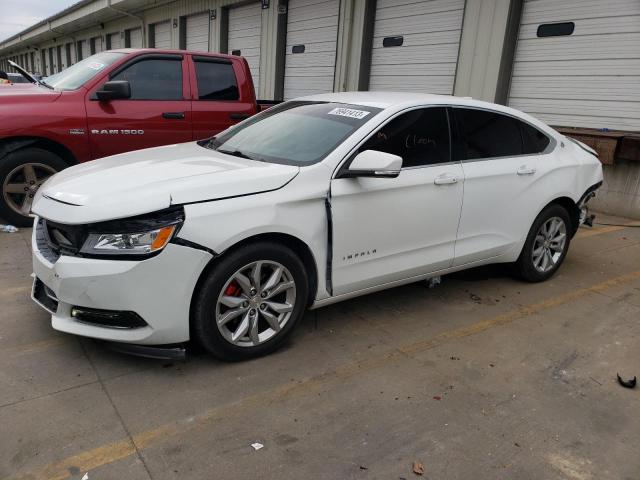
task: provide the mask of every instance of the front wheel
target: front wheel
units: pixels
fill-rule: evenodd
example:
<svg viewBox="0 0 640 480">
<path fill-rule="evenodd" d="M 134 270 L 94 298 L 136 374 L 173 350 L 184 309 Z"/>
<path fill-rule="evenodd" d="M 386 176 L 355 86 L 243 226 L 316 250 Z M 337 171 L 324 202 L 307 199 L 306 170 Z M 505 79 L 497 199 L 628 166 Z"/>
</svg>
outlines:
<svg viewBox="0 0 640 480">
<path fill-rule="evenodd" d="M 30 217 L 31 206 L 37 190 L 50 176 L 67 167 L 66 163 L 58 156 L 53 153 L 43 149 L 34 147 L 27 147 L 10 153 L 0 159 L 0 184 L 2 188 L 0 199 L 0 217 L 12 224 L 23 227 L 31 226 L 34 221 Z"/>
<path fill-rule="evenodd" d="M 559 205 L 551 205 L 542 211 L 533 223 L 522 251 L 515 265 L 516 274 L 524 280 L 531 282 L 538 282 L 546 280 L 553 276 L 565 259 L 570 243 L 571 220 L 565 208 Z"/>
<path fill-rule="evenodd" d="M 195 296 L 193 315 L 193 328 L 197 341 L 209 352 L 222 360 L 234 361 L 247 359 L 267 354 L 281 346 L 304 314 L 308 296 L 308 279 L 302 262 L 297 255 L 284 246 L 271 243 L 256 243 L 237 250 L 222 258 L 206 276 Z"/>
</svg>

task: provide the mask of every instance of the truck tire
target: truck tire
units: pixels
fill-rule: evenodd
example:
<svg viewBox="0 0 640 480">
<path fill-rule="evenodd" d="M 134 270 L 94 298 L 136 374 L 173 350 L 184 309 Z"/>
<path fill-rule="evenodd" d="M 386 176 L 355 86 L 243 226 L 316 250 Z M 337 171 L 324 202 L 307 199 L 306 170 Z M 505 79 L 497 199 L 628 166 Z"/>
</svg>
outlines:
<svg viewBox="0 0 640 480">
<path fill-rule="evenodd" d="M 284 246 L 269 242 L 261 242 L 245 246 L 224 256 L 207 272 L 194 298 L 192 314 L 192 330 L 199 344 L 207 351 L 223 361 L 238 361 L 265 355 L 279 348 L 291 333 L 304 314 L 308 296 L 308 279 L 303 263 L 295 253 Z"/>
<path fill-rule="evenodd" d="M 569 214 L 563 206 L 553 203 L 544 209 L 535 220 L 529 232 L 522 251 L 514 266 L 515 273 L 520 279 L 530 282 L 539 282 L 544 281 L 552 277 L 562 264 L 567 254 L 571 238 L 571 222 Z"/>
<path fill-rule="evenodd" d="M 0 159 L 0 218 L 10 224 L 22 227 L 32 226 L 33 220 L 29 215 L 34 196 L 38 188 L 52 175 L 68 166 L 58 155 L 38 147 L 26 147 L 9 153 Z"/>
</svg>

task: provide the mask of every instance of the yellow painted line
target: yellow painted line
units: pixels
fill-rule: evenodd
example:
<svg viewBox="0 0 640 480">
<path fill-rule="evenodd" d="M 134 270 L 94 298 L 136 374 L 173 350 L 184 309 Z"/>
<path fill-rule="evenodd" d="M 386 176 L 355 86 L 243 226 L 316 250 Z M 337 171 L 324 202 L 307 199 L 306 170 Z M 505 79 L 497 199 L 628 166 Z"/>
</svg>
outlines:
<svg viewBox="0 0 640 480">
<path fill-rule="evenodd" d="M 405 345 L 381 355 L 372 358 L 350 363 L 329 372 L 309 378 L 301 382 L 284 384 L 272 389 L 208 410 L 200 415 L 164 425 L 133 435 L 133 443 L 127 438 L 89 450 L 48 465 L 37 471 L 10 478 L 24 480 L 65 480 L 71 476 L 69 469 L 75 467 L 84 472 L 103 466 L 133 455 L 137 449 L 142 450 L 175 436 L 182 435 L 197 427 L 209 424 L 218 419 L 228 419 L 232 417 L 241 417 L 256 407 L 265 408 L 271 403 L 281 402 L 282 398 L 312 391 L 333 380 L 342 380 L 385 365 L 390 361 L 403 358 L 408 354 L 424 351 L 440 346 L 450 341 L 481 333 L 495 326 L 507 324 L 519 319 L 577 300 L 586 296 L 635 281 L 640 279 L 640 270 L 601 282 L 590 287 L 576 290 L 527 306 L 522 307 L 470 325 L 439 334 L 434 337 Z"/>
</svg>

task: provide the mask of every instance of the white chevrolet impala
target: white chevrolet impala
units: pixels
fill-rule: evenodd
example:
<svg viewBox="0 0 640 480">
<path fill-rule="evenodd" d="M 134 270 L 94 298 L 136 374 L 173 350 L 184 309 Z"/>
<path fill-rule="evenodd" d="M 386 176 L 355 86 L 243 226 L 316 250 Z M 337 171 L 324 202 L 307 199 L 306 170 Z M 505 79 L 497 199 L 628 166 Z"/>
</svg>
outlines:
<svg viewBox="0 0 640 480">
<path fill-rule="evenodd" d="M 549 279 L 563 263 L 572 237 L 585 217 L 585 204 L 602 182 L 602 168 L 593 150 L 564 136 L 531 116 L 504 106 L 448 96 L 371 92 L 316 95 L 286 102 L 245 121 L 208 140 L 131 152 L 69 168 L 51 178 L 38 192 L 34 205 L 33 264 L 35 277 L 33 299 L 52 313 L 52 327 L 64 332 L 147 348 L 195 340 L 220 359 L 235 360 L 266 354 L 282 344 L 307 310 L 368 293 L 488 263 L 509 263 L 521 279 L 533 282 Z"/>
</svg>

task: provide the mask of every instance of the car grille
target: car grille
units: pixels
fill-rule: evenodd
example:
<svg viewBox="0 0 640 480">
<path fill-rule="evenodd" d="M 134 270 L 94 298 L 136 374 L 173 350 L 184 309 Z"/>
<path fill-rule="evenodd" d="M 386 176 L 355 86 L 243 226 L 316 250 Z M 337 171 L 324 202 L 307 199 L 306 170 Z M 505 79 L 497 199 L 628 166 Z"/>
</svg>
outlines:
<svg viewBox="0 0 640 480">
<path fill-rule="evenodd" d="M 36 228 L 36 245 L 38 250 L 46 260 L 47 260 L 51 263 L 55 263 L 61 255 L 57 251 L 53 249 L 49 242 L 45 225 L 45 219 L 39 219 Z"/>
<path fill-rule="evenodd" d="M 39 222 L 38 229 L 40 230 L 46 244 L 53 253 L 55 255 L 59 256 L 63 254 L 72 255 L 77 255 L 84 243 L 87 237 L 87 230 L 85 225 L 67 225 L 49 221 L 50 220 L 42 219 Z M 41 248 L 39 242 L 37 247 Z"/>
</svg>

